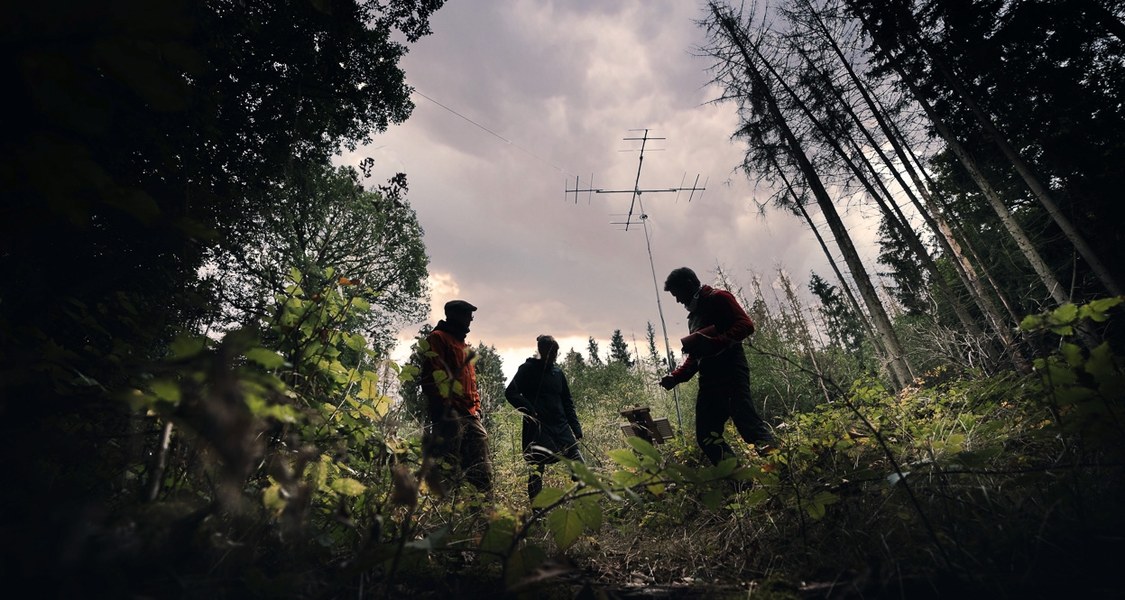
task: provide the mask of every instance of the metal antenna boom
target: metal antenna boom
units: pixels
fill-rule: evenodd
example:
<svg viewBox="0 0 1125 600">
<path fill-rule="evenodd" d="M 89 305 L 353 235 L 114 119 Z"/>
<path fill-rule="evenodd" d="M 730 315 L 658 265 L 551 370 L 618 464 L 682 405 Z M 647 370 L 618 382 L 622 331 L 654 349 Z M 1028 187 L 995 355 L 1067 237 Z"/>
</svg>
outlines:
<svg viewBox="0 0 1125 600">
<path fill-rule="evenodd" d="M 643 166 L 644 154 L 647 148 L 647 140 L 663 140 L 667 138 L 649 136 L 649 129 L 636 130 L 644 132 L 641 137 L 627 137 L 622 139 L 626 141 L 640 141 L 638 166 L 633 189 L 609 189 L 595 188 L 592 184 L 593 177 L 591 174 L 591 186 L 587 188 L 580 188 L 577 176 L 574 188 L 565 188 L 566 195 L 573 193 L 576 205 L 579 193 L 598 194 L 614 194 L 627 193 L 632 195 L 629 211 L 624 223 L 626 232 L 631 224 L 635 224 L 631 219 L 640 196 L 644 193 L 678 193 L 684 191 L 690 192 L 689 203 L 698 191 L 701 197 L 706 184 L 702 187 L 698 186 L 698 174 L 695 179 L 695 183 L 690 187 L 683 187 L 681 182 L 681 187 L 642 189 L 639 184 Z"/>
<path fill-rule="evenodd" d="M 666 351 L 668 372 L 672 372 L 673 358 L 660 296 L 660 289 L 656 274 L 649 231 L 647 224 L 648 216 L 644 211 L 641 195 L 645 193 L 654 193 L 667 192 L 678 193 L 684 191 L 690 191 L 689 202 L 695 197 L 696 192 L 702 193 L 706 188 L 706 181 L 703 187 L 698 186 L 699 174 L 690 188 L 683 187 L 683 178 L 680 187 L 651 189 L 642 189 L 639 184 L 643 167 L 644 155 L 649 140 L 662 140 L 666 138 L 649 137 L 649 129 L 645 128 L 641 137 L 622 138 L 626 141 L 640 141 L 638 165 L 634 185 L 631 190 L 622 189 L 614 190 L 595 188 L 591 184 L 590 188 L 580 189 L 577 176 L 574 189 L 565 189 L 566 194 L 575 193 L 575 204 L 579 193 L 605 194 L 620 193 L 630 193 L 632 196 L 628 214 L 624 222 L 617 222 L 613 224 L 623 224 L 627 232 L 633 216 L 635 208 L 639 210 L 639 218 L 644 230 L 646 245 L 656 296 L 657 305 Z M 672 390 L 679 430 L 682 436 L 683 426 L 677 391 L 674 387 Z"/>
</svg>

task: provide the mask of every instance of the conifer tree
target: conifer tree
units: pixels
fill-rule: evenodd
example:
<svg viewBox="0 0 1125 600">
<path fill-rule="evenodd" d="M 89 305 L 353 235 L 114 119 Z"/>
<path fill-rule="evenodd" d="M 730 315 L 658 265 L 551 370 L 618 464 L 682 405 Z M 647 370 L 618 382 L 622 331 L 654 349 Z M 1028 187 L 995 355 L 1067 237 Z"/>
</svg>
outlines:
<svg viewBox="0 0 1125 600">
<path fill-rule="evenodd" d="M 620 329 L 616 329 L 613 333 L 610 344 L 610 349 L 609 362 L 614 363 L 621 364 L 627 367 L 632 367 L 634 362 L 631 356 L 626 342 Z"/>
</svg>

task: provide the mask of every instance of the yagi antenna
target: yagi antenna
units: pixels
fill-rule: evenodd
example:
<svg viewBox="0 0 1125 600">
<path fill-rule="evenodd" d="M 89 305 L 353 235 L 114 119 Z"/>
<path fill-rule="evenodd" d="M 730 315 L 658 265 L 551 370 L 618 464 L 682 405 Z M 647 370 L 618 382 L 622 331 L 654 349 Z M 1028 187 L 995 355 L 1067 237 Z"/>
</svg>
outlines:
<svg viewBox="0 0 1125 600">
<path fill-rule="evenodd" d="M 634 185 L 632 189 L 607 189 L 592 187 L 593 178 L 592 174 L 590 179 L 591 183 L 589 188 L 580 188 L 580 181 L 576 175 L 574 189 L 564 189 L 567 195 L 574 193 L 574 201 L 577 205 L 578 193 L 586 193 L 589 197 L 593 194 L 622 194 L 627 193 L 632 195 L 629 211 L 624 222 L 625 230 L 628 231 L 629 225 L 634 224 L 632 216 L 642 193 L 677 193 L 677 198 L 681 192 L 690 192 L 689 202 L 695 198 L 695 193 L 699 192 L 701 198 L 706 185 L 706 180 L 703 187 L 698 186 L 699 175 L 696 175 L 695 181 L 691 187 L 684 187 L 682 182 L 686 180 L 686 173 L 679 187 L 644 189 L 640 188 L 640 179 L 648 140 L 663 140 L 667 138 L 649 136 L 649 129 L 632 130 L 633 131 L 643 131 L 643 135 L 639 137 L 627 137 L 622 139 L 626 141 L 640 141 L 638 168 L 636 174 Z"/>
<path fill-rule="evenodd" d="M 643 131 L 642 137 L 625 137 L 624 141 L 640 141 L 638 166 L 633 188 L 612 190 L 593 187 L 591 174 L 591 185 L 587 188 L 579 188 L 580 182 L 576 176 L 574 188 L 564 190 L 568 197 L 573 192 L 576 205 L 579 193 L 586 193 L 588 198 L 595 194 L 615 194 L 628 193 L 632 195 L 629 210 L 623 221 L 611 221 L 612 225 L 623 225 L 626 232 L 630 225 L 641 225 L 644 229 L 646 245 L 656 296 L 657 306 L 667 354 L 667 367 L 670 372 L 673 368 L 673 358 L 661 302 L 659 286 L 657 282 L 648 223 L 649 216 L 644 211 L 641 195 L 645 193 L 676 193 L 678 198 L 682 192 L 689 192 L 689 202 L 696 197 L 697 192 L 701 199 L 706 187 L 707 180 L 700 187 L 698 173 L 691 187 L 683 186 L 687 176 L 685 172 L 679 187 L 644 189 L 640 188 L 640 179 L 648 140 L 662 140 L 666 138 L 649 137 L 649 129 L 630 131 Z M 677 392 L 674 387 L 672 391 L 677 413 L 677 422 L 682 435 L 683 428 Z M 638 210 L 639 220 L 634 222 L 634 210 Z"/>
</svg>

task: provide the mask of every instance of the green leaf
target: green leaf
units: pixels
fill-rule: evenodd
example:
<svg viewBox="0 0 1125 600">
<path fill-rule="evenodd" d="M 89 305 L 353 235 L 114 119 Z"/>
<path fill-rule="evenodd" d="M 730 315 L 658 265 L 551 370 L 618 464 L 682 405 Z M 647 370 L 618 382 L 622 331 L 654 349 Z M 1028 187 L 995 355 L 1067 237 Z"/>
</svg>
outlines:
<svg viewBox="0 0 1125 600">
<path fill-rule="evenodd" d="M 837 503 L 839 499 L 838 495 L 826 490 L 818 493 L 813 497 L 813 502 L 826 506 Z"/>
<path fill-rule="evenodd" d="M 181 390 L 178 384 L 174 381 L 167 379 L 160 379 L 150 382 L 149 388 L 158 399 L 174 404 L 178 404 L 181 398 Z"/>
<path fill-rule="evenodd" d="M 173 361 L 192 357 L 198 354 L 204 350 L 206 346 L 206 339 L 198 336 L 180 335 L 170 344 L 170 357 Z"/>
<path fill-rule="evenodd" d="M 642 438 L 635 436 L 626 437 L 626 441 L 631 447 L 642 455 L 648 457 L 657 462 L 660 462 L 660 454 L 652 444 Z"/>
<path fill-rule="evenodd" d="M 1116 306 L 1125 300 L 1125 296 L 1118 296 L 1094 300 L 1081 307 L 1079 315 L 1081 317 L 1088 318 L 1096 322 L 1103 322 L 1108 319 L 1108 315 L 1104 314 L 1110 309 Z"/>
<path fill-rule="evenodd" d="M 722 504 L 724 497 L 722 490 L 716 489 L 711 489 L 704 493 L 701 499 L 702 503 L 708 508 L 712 510 L 717 510 Z"/>
<path fill-rule="evenodd" d="M 274 514 L 279 515 L 285 508 L 287 504 L 286 497 L 282 495 L 282 487 L 276 482 L 271 481 L 271 485 L 263 490 L 263 496 L 262 498 L 263 506 Z"/>
<path fill-rule="evenodd" d="M 641 465 L 636 456 L 630 449 L 612 449 L 607 453 L 615 462 L 624 467 L 636 469 L 640 469 Z"/>
<path fill-rule="evenodd" d="M 277 404 L 266 405 L 257 410 L 253 411 L 255 415 L 271 418 L 284 423 L 296 423 L 300 413 L 292 406 Z"/>
<path fill-rule="evenodd" d="M 1076 321 L 1078 314 L 1078 306 L 1072 303 L 1066 303 L 1050 313 L 1048 321 L 1055 325 L 1068 325 L 1072 324 Z"/>
<path fill-rule="evenodd" d="M 354 479 L 348 478 L 339 478 L 332 482 L 331 489 L 341 494 L 348 496 L 360 496 L 367 488 L 360 482 Z"/>
<path fill-rule="evenodd" d="M 770 496 L 769 490 L 759 487 L 750 492 L 743 501 L 743 504 L 747 507 L 753 507 L 767 500 Z"/>
<path fill-rule="evenodd" d="M 380 396 L 377 376 L 373 373 L 369 372 L 365 372 L 359 383 L 359 389 L 356 394 L 361 399 L 374 401 Z"/>
<path fill-rule="evenodd" d="M 1071 343 L 1063 343 L 1060 348 L 1060 352 L 1068 364 L 1072 367 L 1078 367 L 1083 363 L 1084 359 L 1082 350 L 1078 345 Z"/>
<path fill-rule="evenodd" d="M 1027 315 L 1021 321 L 1019 327 L 1023 331 L 1033 331 L 1041 326 L 1043 319 L 1037 315 Z"/>
<path fill-rule="evenodd" d="M 673 463 L 667 467 L 666 472 L 670 479 L 678 483 L 687 482 L 699 483 L 701 479 L 697 470 L 683 465 Z"/>
<path fill-rule="evenodd" d="M 560 549 L 565 549 L 569 547 L 577 540 L 583 529 L 583 523 L 576 511 L 569 509 L 561 508 L 549 513 L 547 522 L 556 542 Z"/>
<path fill-rule="evenodd" d="M 345 336 L 345 341 L 348 347 L 356 351 L 362 351 L 366 346 L 366 341 L 361 335 L 355 334 L 349 334 Z"/>
<path fill-rule="evenodd" d="M 960 452 L 963 446 L 965 439 L 965 435 L 961 434 L 953 434 L 948 437 L 946 441 L 946 450 L 953 452 Z"/>
<path fill-rule="evenodd" d="M 618 471 L 614 471 L 611 475 L 611 479 L 623 487 L 630 488 L 640 483 L 646 479 L 648 479 L 648 475 L 631 471 L 620 470 Z"/>
<path fill-rule="evenodd" d="M 275 351 L 259 347 L 255 347 L 247 350 L 244 354 L 246 358 L 254 362 L 267 369 L 275 369 L 284 366 L 286 363 L 285 359 Z"/>
<path fill-rule="evenodd" d="M 819 520 L 824 517 L 826 513 L 826 509 L 824 505 L 811 500 L 810 502 L 806 503 L 804 507 L 807 514 L 814 520 Z"/>
<path fill-rule="evenodd" d="M 506 584 L 511 586 L 529 575 L 546 560 L 547 556 L 545 552 L 537 546 L 532 544 L 527 544 L 512 554 L 507 561 Z"/>
<path fill-rule="evenodd" d="M 601 528 L 603 520 L 603 511 L 596 497 L 591 496 L 580 499 L 575 503 L 574 510 L 587 528 L 592 531 L 596 531 Z"/>
<path fill-rule="evenodd" d="M 597 474 L 592 471 L 585 463 L 574 461 L 568 461 L 568 464 L 578 480 L 597 489 L 606 490 L 605 482 L 602 481 Z"/>
<path fill-rule="evenodd" d="M 532 508 L 543 508 L 552 505 L 565 495 L 566 491 L 562 489 L 554 487 L 545 487 L 535 498 L 532 504 Z"/>
<path fill-rule="evenodd" d="M 1103 342 L 1091 351 L 1089 358 L 1083 369 L 1092 376 L 1099 384 L 1099 390 L 1106 394 L 1106 387 L 1115 388 L 1121 384 L 1123 379 L 1115 362 L 1116 358 L 1108 342 Z"/>
<path fill-rule="evenodd" d="M 729 457 L 722 460 L 719 464 L 714 467 L 714 476 L 717 478 L 724 478 L 730 476 L 734 471 L 738 464 L 736 457 Z"/>
<path fill-rule="evenodd" d="M 509 517 L 503 517 L 492 521 L 481 540 L 479 548 L 482 552 L 481 561 L 485 563 L 496 561 L 498 555 L 502 556 L 506 554 L 515 535 L 515 521 Z"/>
</svg>

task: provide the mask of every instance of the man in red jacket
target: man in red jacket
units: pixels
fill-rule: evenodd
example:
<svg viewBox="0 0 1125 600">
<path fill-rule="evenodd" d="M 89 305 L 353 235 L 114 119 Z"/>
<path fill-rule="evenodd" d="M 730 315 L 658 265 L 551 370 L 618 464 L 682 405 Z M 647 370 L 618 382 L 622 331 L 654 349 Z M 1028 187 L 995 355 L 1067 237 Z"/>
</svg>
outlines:
<svg viewBox="0 0 1125 600">
<path fill-rule="evenodd" d="M 726 421 L 732 420 L 741 437 L 762 452 L 772 449 L 775 441 L 770 428 L 756 412 L 751 400 L 749 367 L 740 342 L 754 332 L 754 324 L 731 293 L 702 284 L 690 268 L 682 267 L 671 271 L 663 288 L 687 308 L 690 335 L 682 339 L 685 358 L 682 364 L 659 382 L 667 390 L 699 374 L 699 387 L 696 402 L 696 439 L 711 464 L 717 464 L 724 458 L 736 455 L 723 436 Z"/>
<path fill-rule="evenodd" d="M 444 304 L 445 320 L 440 320 L 426 340 L 422 353 L 421 387 L 428 401 L 429 423 L 426 434 L 426 448 L 437 458 L 446 460 L 463 473 L 465 479 L 486 495 L 490 495 L 492 490 L 492 472 L 487 433 L 481 421 L 481 406 L 475 371 L 476 352 L 465 341 L 476 307 L 463 300 L 454 300 Z"/>
</svg>

